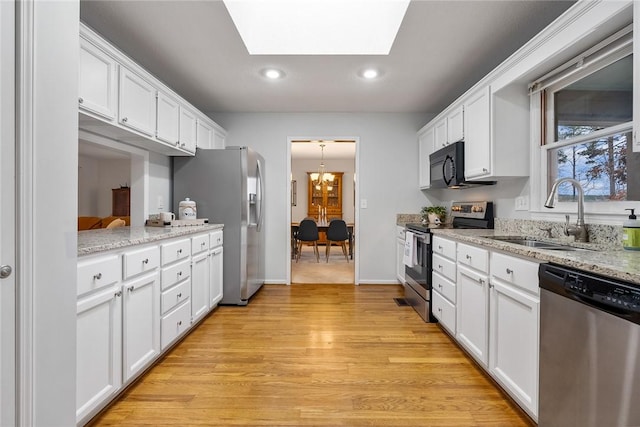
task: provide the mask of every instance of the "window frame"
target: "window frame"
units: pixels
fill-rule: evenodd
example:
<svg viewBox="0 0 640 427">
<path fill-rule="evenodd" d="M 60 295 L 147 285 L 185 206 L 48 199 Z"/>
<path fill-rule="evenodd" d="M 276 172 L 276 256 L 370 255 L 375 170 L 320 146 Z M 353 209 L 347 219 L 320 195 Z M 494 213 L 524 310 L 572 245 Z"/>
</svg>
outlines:
<svg viewBox="0 0 640 427">
<path fill-rule="evenodd" d="M 633 45 L 631 44 L 619 49 L 614 49 L 610 52 L 605 52 L 600 58 L 587 64 L 583 68 L 558 79 L 537 93 L 532 93 L 530 97 L 532 151 L 531 156 L 531 193 L 538 202 L 532 205 L 532 219 L 556 219 L 558 215 L 572 214 L 572 223 L 577 211 L 577 202 L 557 202 L 555 210 L 544 208 L 541 201 L 546 200 L 552 182 L 548 182 L 549 170 L 549 150 L 582 143 L 608 136 L 626 132 L 633 133 L 633 120 L 608 127 L 594 132 L 590 134 L 559 141 L 555 141 L 555 115 L 553 99 L 556 92 L 589 75 L 594 73 L 619 60 L 633 54 Z M 585 217 L 591 220 L 602 221 L 614 214 L 626 215 L 625 208 L 636 208 L 640 201 L 613 201 L 591 202 L 584 201 Z"/>
</svg>

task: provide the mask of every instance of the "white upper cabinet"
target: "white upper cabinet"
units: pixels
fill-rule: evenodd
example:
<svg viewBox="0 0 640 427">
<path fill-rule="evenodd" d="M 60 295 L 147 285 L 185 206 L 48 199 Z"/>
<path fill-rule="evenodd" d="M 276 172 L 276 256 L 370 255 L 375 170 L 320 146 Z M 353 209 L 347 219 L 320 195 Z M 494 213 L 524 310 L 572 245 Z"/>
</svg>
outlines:
<svg viewBox="0 0 640 427">
<path fill-rule="evenodd" d="M 419 188 L 422 189 L 429 188 L 430 184 L 430 161 L 429 156 L 434 151 L 435 137 L 435 128 L 431 126 L 423 129 L 419 134 L 418 160 L 419 164 L 418 166 L 419 172 Z"/>
<path fill-rule="evenodd" d="M 119 103 L 119 123 L 122 125 L 151 136 L 154 135 L 156 120 L 156 90 L 152 85 L 133 72 L 122 66 L 120 68 Z"/>
<path fill-rule="evenodd" d="M 469 179 L 486 176 L 491 173 L 490 115 L 490 88 L 486 87 L 471 95 L 464 103 L 465 118 L 464 123 L 465 147 L 465 177 Z"/>
<path fill-rule="evenodd" d="M 178 145 L 179 139 L 179 103 L 161 91 L 158 91 L 157 96 L 157 113 L 156 136 L 157 139 L 172 145 Z"/>
<path fill-rule="evenodd" d="M 81 22 L 80 28 L 79 103 L 80 113 L 79 128 L 150 151 L 172 156 L 193 156 L 198 145 L 204 148 L 224 148 L 226 133 L 223 129 L 139 65 Z"/>
<path fill-rule="evenodd" d="M 447 119 L 446 117 L 439 121 L 435 124 L 434 133 L 435 131 L 434 139 L 435 137 L 434 144 L 434 151 L 439 149 L 448 145 L 448 138 Z"/>
<path fill-rule="evenodd" d="M 79 65 L 79 98 L 78 100 L 80 109 L 89 112 L 94 113 L 107 120 L 113 120 L 116 118 L 117 80 L 117 65 L 115 60 L 106 53 L 85 39 L 81 38 L 80 42 Z"/>
<path fill-rule="evenodd" d="M 448 142 L 453 143 L 464 139 L 464 110 L 463 106 L 458 106 L 457 108 L 453 109 L 447 117 L 447 126 Z"/>
<path fill-rule="evenodd" d="M 194 154 L 196 150 L 196 134 L 197 130 L 196 117 L 194 113 L 181 105 L 180 110 L 180 127 L 179 135 L 180 147 Z"/>
</svg>

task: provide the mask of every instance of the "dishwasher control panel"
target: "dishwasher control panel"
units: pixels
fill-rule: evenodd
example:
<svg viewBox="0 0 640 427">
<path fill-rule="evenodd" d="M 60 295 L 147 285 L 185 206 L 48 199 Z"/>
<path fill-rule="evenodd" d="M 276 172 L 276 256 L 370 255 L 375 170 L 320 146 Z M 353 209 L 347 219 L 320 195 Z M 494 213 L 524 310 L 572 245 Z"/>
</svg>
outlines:
<svg viewBox="0 0 640 427">
<path fill-rule="evenodd" d="M 618 282 L 614 282 L 608 279 L 584 274 L 578 274 L 569 272 L 566 276 L 564 286 L 570 292 L 581 295 L 609 306 L 616 307 L 635 312 L 640 313 L 640 288 Z"/>
</svg>

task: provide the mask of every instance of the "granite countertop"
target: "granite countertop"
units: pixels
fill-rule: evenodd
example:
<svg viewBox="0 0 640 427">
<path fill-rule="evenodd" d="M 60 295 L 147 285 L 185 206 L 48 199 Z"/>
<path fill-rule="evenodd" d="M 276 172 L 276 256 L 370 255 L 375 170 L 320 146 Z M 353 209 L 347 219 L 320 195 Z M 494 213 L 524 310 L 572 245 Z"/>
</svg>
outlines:
<svg viewBox="0 0 640 427">
<path fill-rule="evenodd" d="M 432 229 L 433 234 L 452 238 L 456 240 L 506 252 L 546 262 L 551 262 L 635 283 L 640 285 L 640 251 L 627 251 L 618 246 L 604 245 L 592 243 L 568 243 L 559 239 L 540 239 L 556 243 L 567 244 L 577 247 L 591 250 L 562 251 L 538 249 L 488 238 L 487 237 L 510 234 L 497 232 L 493 230 L 463 229 Z"/>
<path fill-rule="evenodd" d="M 88 230 L 78 232 L 77 251 L 77 256 L 84 256 L 140 244 L 148 243 L 176 237 L 221 229 L 223 228 L 223 224 L 206 224 L 208 225 L 177 227 L 148 227 L 144 226 L 122 227 L 107 229 Z"/>
</svg>

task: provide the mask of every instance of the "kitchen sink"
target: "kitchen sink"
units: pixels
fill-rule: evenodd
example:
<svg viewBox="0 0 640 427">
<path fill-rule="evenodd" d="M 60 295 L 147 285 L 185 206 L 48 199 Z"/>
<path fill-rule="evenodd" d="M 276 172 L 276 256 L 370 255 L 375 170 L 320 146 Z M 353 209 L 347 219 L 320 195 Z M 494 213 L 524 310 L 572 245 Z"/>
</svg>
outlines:
<svg viewBox="0 0 640 427">
<path fill-rule="evenodd" d="M 573 251 L 590 250 L 567 245 L 537 240 L 531 238 L 512 236 L 487 236 L 487 238 L 494 240 L 498 240 L 506 243 L 510 243 L 534 248 L 547 250 L 568 251 Z"/>
</svg>

